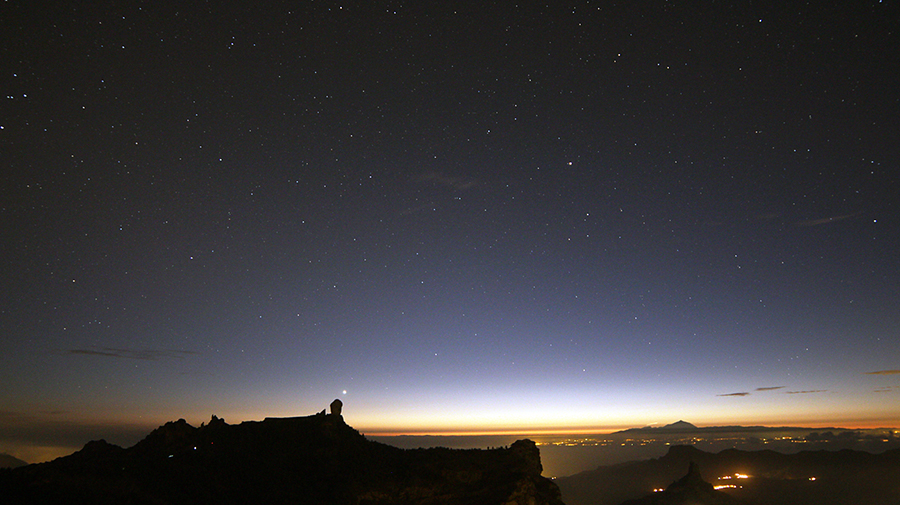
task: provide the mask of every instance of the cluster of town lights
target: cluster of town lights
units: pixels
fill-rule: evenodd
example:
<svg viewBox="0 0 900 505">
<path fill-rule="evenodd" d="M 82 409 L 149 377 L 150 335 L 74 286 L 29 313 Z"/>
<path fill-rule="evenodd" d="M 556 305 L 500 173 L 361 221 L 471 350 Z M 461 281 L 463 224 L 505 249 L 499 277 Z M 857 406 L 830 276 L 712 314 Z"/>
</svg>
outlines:
<svg viewBox="0 0 900 505">
<path fill-rule="evenodd" d="M 733 474 L 735 475 L 730 475 L 719 477 L 718 476 L 718 480 L 744 479 L 748 479 L 751 477 L 749 475 L 738 473 Z M 742 486 L 734 484 L 720 484 L 712 486 L 717 490 L 722 489 L 729 489 L 742 488 Z M 811 481 L 816 481 L 816 477 L 809 477 L 808 480 Z"/>
<path fill-rule="evenodd" d="M 730 475 L 719 477 L 718 476 L 718 480 L 745 479 L 749 479 L 749 475 L 738 473 L 733 474 L 735 475 Z M 725 489 L 732 489 L 741 488 L 742 486 L 734 484 L 720 484 L 719 485 L 715 485 L 712 487 L 716 490 Z"/>
</svg>

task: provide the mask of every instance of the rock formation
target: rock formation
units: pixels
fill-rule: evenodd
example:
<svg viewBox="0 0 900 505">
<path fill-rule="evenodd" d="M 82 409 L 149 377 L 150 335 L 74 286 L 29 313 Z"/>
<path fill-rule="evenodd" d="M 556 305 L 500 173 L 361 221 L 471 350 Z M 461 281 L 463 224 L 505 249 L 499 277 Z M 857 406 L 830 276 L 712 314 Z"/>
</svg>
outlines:
<svg viewBox="0 0 900 505">
<path fill-rule="evenodd" d="M 274 418 L 230 426 L 216 417 L 198 429 L 181 420 L 157 428 L 135 446 L 126 449 L 100 441 L 88 443 L 80 452 L 47 463 L 0 471 L 0 496 L 10 503 L 133 503 L 180 504 L 213 503 L 219 505 L 251 503 L 283 504 L 384 505 L 402 504 L 519 505 L 563 505 L 556 484 L 541 476 L 540 454 L 533 441 L 520 440 L 508 448 L 485 450 L 417 449 L 405 450 L 370 441 L 335 415 L 315 415 L 306 417 Z"/>
<path fill-rule="evenodd" d="M 691 461 L 686 475 L 666 488 L 665 491 L 654 493 L 640 499 L 626 501 L 621 505 L 728 505 L 738 503 L 736 499 L 722 492 L 714 490 L 713 485 L 703 480 L 697 464 Z"/>
</svg>

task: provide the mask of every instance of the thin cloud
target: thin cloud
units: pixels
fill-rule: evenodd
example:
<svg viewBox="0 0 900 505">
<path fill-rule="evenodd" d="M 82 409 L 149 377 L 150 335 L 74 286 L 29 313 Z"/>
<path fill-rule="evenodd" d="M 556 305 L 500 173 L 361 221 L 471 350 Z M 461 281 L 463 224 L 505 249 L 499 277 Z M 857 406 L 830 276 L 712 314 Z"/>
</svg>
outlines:
<svg viewBox="0 0 900 505">
<path fill-rule="evenodd" d="M 756 388 L 755 392 L 756 391 L 770 391 L 777 390 L 785 388 L 785 386 L 777 386 L 775 387 L 762 387 Z"/>
<path fill-rule="evenodd" d="M 880 371 L 868 372 L 865 374 L 870 375 L 896 375 L 900 374 L 900 370 L 882 370 Z"/>
<path fill-rule="evenodd" d="M 405 216 L 419 213 L 424 211 L 435 210 L 435 204 L 422 204 L 418 206 L 406 209 L 401 212 L 401 216 Z"/>
<path fill-rule="evenodd" d="M 750 395 L 750 393 L 748 392 L 734 392 L 736 393 L 720 394 L 715 396 L 722 397 L 741 397 Z"/>
<path fill-rule="evenodd" d="M 424 182 L 429 182 L 459 190 L 466 190 L 474 187 L 478 185 L 478 181 L 471 178 L 451 176 L 438 172 L 427 172 L 418 176 L 417 180 Z"/>
<path fill-rule="evenodd" d="M 82 355 L 106 357 L 154 361 L 169 358 L 182 358 L 189 355 L 199 354 L 193 351 L 173 350 L 165 350 L 143 349 L 145 350 L 114 348 L 105 347 L 97 349 L 68 349 L 66 353 L 72 355 Z"/>
<path fill-rule="evenodd" d="M 806 390 L 804 391 L 786 391 L 785 394 L 807 394 L 820 393 L 827 392 L 827 390 Z"/>
<path fill-rule="evenodd" d="M 794 223 L 798 226 L 805 227 L 822 225 L 831 223 L 851 218 L 861 214 L 861 212 L 856 212 L 856 213 L 834 216 L 830 217 L 811 220 L 801 221 Z"/>
</svg>

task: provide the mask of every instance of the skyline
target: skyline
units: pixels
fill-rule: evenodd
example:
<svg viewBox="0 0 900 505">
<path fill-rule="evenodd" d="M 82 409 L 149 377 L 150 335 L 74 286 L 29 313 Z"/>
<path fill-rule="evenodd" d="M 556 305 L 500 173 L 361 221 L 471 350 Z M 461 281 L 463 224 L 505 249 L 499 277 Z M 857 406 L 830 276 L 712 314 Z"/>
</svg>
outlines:
<svg viewBox="0 0 900 505">
<path fill-rule="evenodd" d="M 619 5 L 585 2 L 562 5 L 408 5 L 386 2 L 189 6 L 127 1 L 106 5 L 0 5 L 0 150 L 4 164 L 0 211 L 4 239 L 0 335 L 0 452 L 48 454 L 52 442 L 102 436 L 102 429 L 134 434 L 181 417 L 196 425 L 216 415 L 230 422 L 316 413 L 340 397 L 348 424 L 364 433 L 603 432 L 684 419 L 700 426 L 742 424 L 862 427 L 900 427 L 900 289 L 898 206 L 900 106 L 900 5 L 890 2 L 759 5 Z"/>
</svg>

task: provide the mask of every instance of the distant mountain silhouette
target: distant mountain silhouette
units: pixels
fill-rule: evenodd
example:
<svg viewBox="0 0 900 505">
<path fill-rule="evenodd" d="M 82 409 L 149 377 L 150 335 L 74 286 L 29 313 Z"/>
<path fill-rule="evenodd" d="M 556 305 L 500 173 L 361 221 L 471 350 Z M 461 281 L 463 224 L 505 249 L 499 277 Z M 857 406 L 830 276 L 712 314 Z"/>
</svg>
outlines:
<svg viewBox="0 0 900 505">
<path fill-rule="evenodd" d="M 647 426 L 639 428 L 632 428 L 620 431 L 615 433 L 629 433 L 638 432 L 642 433 L 647 432 L 661 432 L 659 431 L 674 432 L 691 431 L 701 429 L 696 426 L 688 422 L 681 420 L 677 421 L 677 422 L 665 425 L 661 427 Z"/>
<path fill-rule="evenodd" d="M 674 423 L 666 425 L 658 429 L 665 430 L 679 431 L 688 430 L 698 430 L 697 426 L 682 420 L 680 420 Z"/>
<path fill-rule="evenodd" d="M 0 495 L 6 503 L 132 504 L 237 504 L 254 503 L 277 504 L 498 504 L 562 505 L 558 488 L 551 480 L 541 477 L 540 453 L 533 441 L 519 440 L 508 448 L 487 450 L 416 449 L 405 450 L 370 441 L 345 423 L 340 415 L 319 415 L 291 418 L 268 418 L 263 421 L 229 425 L 214 416 L 209 424 L 196 428 L 181 420 L 164 424 L 131 448 L 124 449 L 101 440 L 91 442 L 74 454 L 50 462 L 0 471 Z"/>
<path fill-rule="evenodd" d="M 14 468 L 27 465 L 28 463 L 22 460 L 7 454 L 0 454 L 0 468 Z"/>
<path fill-rule="evenodd" d="M 649 433 L 656 434 L 664 433 L 669 434 L 686 433 L 695 432 L 707 434 L 722 433 L 744 433 L 797 431 L 798 432 L 841 431 L 847 431 L 846 429 L 838 428 L 812 428 L 781 426 L 777 427 L 763 426 L 739 426 L 741 425 L 699 427 L 683 420 L 678 421 L 661 427 L 647 426 L 636 428 L 631 428 L 612 433 L 615 434 L 645 434 Z M 883 428 L 875 430 L 862 430 L 872 432 L 890 430 L 890 429 Z M 856 432 L 861 430 L 852 430 Z"/>
<path fill-rule="evenodd" d="M 804 451 L 794 454 L 783 454 L 772 451 L 745 451 L 730 449 L 715 453 L 704 452 L 691 446 L 672 446 L 667 454 L 661 458 L 602 467 L 556 480 L 568 505 L 617 505 L 627 500 L 644 496 L 652 490 L 664 487 L 678 478 L 692 462 L 698 464 L 710 482 L 737 484 L 742 488 L 723 491 L 747 504 L 788 505 L 842 505 L 851 503 L 855 505 L 877 505 L 889 503 L 900 503 L 900 449 L 877 454 L 851 450 L 831 451 Z M 719 481 L 717 477 L 732 476 L 737 473 L 749 475 L 749 479 Z"/>
</svg>

